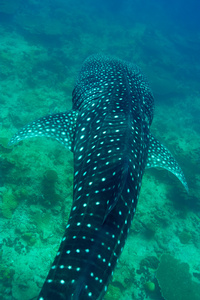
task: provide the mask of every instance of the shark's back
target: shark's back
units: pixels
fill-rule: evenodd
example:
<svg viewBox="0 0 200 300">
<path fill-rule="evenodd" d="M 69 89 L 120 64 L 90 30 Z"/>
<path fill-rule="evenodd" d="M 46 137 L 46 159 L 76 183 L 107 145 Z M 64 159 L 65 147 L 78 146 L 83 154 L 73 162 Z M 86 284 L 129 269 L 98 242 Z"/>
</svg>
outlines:
<svg viewBox="0 0 200 300">
<path fill-rule="evenodd" d="M 187 185 L 182 171 L 167 149 L 163 146 L 150 134 L 149 130 L 153 117 L 153 97 L 146 80 L 136 66 L 114 58 L 98 55 L 88 58 L 84 63 L 73 92 L 73 110 L 66 113 L 53 115 L 42 118 L 26 126 L 10 140 L 12 144 L 29 137 L 36 136 L 54 137 L 74 153 L 74 188 L 73 203 L 67 227 L 58 252 L 39 296 L 38 300 L 99 300 L 103 298 L 117 261 L 123 248 L 136 208 L 143 175 L 145 167 L 163 167 L 175 174 L 181 181 L 187 189 Z"/>
<path fill-rule="evenodd" d="M 75 132 L 73 145 L 74 159 L 74 201 L 65 236 L 65 240 L 54 263 L 54 268 L 49 274 L 46 285 L 49 289 L 48 280 L 52 280 L 52 286 L 60 285 L 65 291 L 64 293 L 70 295 L 69 299 L 101 299 L 106 291 L 109 280 L 124 244 L 135 210 L 148 153 L 148 146 L 149 126 L 152 120 L 153 97 L 141 73 L 137 67 L 118 60 L 100 56 L 96 56 L 88 59 L 83 66 L 73 93 L 73 109 L 78 111 L 77 124 Z M 63 275 L 59 271 L 63 265 Z"/>
</svg>

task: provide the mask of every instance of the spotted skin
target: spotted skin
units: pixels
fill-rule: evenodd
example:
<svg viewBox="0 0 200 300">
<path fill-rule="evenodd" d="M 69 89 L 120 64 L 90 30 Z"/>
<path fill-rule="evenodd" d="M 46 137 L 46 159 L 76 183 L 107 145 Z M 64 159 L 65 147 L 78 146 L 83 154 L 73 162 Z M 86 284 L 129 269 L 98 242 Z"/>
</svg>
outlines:
<svg viewBox="0 0 200 300">
<path fill-rule="evenodd" d="M 54 137 L 74 153 L 74 180 L 72 209 L 60 247 L 38 298 L 40 300 L 91 300 L 102 299 L 106 291 L 115 266 L 124 246 L 125 242 L 136 208 L 143 175 L 145 168 L 157 166 L 165 168 L 175 174 L 187 189 L 185 178 L 180 168 L 167 149 L 162 146 L 148 131 L 153 118 L 153 96 L 145 79 L 138 68 L 134 65 L 120 60 L 99 55 L 95 55 L 88 58 L 83 65 L 73 92 L 73 109 L 69 112 L 52 115 L 40 119 L 26 126 L 12 138 L 10 145 L 29 137 L 38 136 Z"/>
</svg>

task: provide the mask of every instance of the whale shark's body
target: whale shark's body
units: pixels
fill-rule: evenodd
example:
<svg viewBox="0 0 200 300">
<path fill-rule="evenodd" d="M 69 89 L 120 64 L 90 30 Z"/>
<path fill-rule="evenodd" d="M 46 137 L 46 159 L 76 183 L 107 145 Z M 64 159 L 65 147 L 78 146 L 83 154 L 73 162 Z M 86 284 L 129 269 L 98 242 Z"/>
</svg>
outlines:
<svg viewBox="0 0 200 300">
<path fill-rule="evenodd" d="M 115 266 L 122 250 L 135 212 L 142 180 L 145 168 L 152 167 L 162 167 L 177 175 L 187 190 L 187 184 L 180 168 L 167 149 L 151 135 L 149 130 L 153 117 L 154 100 L 148 84 L 138 68 L 134 65 L 117 59 L 100 55 L 96 55 L 88 58 L 83 65 L 73 92 L 73 110 L 44 117 L 22 128 L 11 140 L 11 145 L 28 137 L 43 136 L 55 138 L 74 153 L 74 174 L 73 203 L 67 226 L 60 247 L 38 298 L 40 300 L 91 300 L 102 299 L 106 291 Z"/>
</svg>

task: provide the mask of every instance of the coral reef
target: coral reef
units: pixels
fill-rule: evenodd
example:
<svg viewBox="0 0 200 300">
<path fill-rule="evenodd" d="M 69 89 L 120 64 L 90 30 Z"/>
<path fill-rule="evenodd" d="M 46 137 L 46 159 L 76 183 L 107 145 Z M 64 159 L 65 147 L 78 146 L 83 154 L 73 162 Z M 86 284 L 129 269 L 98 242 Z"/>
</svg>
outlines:
<svg viewBox="0 0 200 300">
<path fill-rule="evenodd" d="M 25 232 L 22 236 L 22 240 L 23 238 L 24 242 L 25 240 L 28 246 L 32 246 L 36 243 L 37 239 L 35 234 L 31 232 Z"/>
<path fill-rule="evenodd" d="M 54 170 L 47 170 L 44 175 L 44 177 L 43 184 L 49 186 L 47 185 L 55 184 L 56 181 L 57 183 L 58 177 L 57 172 Z"/>
<path fill-rule="evenodd" d="M 8 153 L 12 151 L 12 148 L 8 146 L 9 139 L 4 137 L 0 137 L 0 151 L 3 152 Z"/>
<path fill-rule="evenodd" d="M 37 231 L 40 235 L 40 237 L 44 240 L 48 238 L 51 233 L 50 229 L 49 231 L 51 220 L 52 218 L 50 212 L 42 213 L 42 211 L 38 209 L 31 215 L 31 219 L 36 226 L 37 227 Z M 36 237 L 34 234 L 31 236 L 30 237 L 31 233 L 28 233 L 28 236 L 26 236 L 26 240 L 29 236 L 30 238 L 29 242 L 31 242 L 31 243 L 35 241 Z"/>
<path fill-rule="evenodd" d="M 110 285 L 108 289 L 108 291 L 105 296 L 105 300 L 116 300 L 120 299 L 121 293 L 120 288 L 112 285 Z"/>
<path fill-rule="evenodd" d="M 140 267 L 144 267 L 153 269 L 157 269 L 158 268 L 159 260 L 154 256 L 149 256 L 145 257 L 145 258 L 141 260 L 140 265 Z"/>
<path fill-rule="evenodd" d="M 9 286 L 15 273 L 14 269 L 8 267 L 4 265 L 0 264 L 0 278 L 1 284 L 2 282 L 4 286 Z"/>
<path fill-rule="evenodd" d="M 158 223 L 155 219 L 156 218 L 153 218 L 147 222 L 143 224 L 145 229 L 145 232 L 144 232 L 147 239 L 149 239 L 153 238 L 156 232 L 159 228 L 159 224 Z"/>
<path fill-rule="evenodd" d="M 149 292 L 154 292 L 156 287 L 155 288 L 155 283 L 151 281 L 149 281 L 145 283 L 144 286 L 146 291 Z"/>
<path fill-rule="evenodd" d="M 2 195 L 2 202 L 1 209 L 2 215 L 6 218 L 10 219 L 12 216 L 12 215 L 18 204 L 18 202 L 16 198 L 12 192 L 11 190 L 7 190 L 9 191 L 5 191 Z"/>
<path fill-rule="evenodd" d="M 165 300 L 189 300 L 187 299 L 197 300 L 199 299 L 200 291 L 200 285 L 192 280 L 192 277 L 189 271 L 189 265 L 180 261 L 176 259 L 172 256 L 168 254 L 161 255 L 160 263 L 157 270 L 156 275 L 161 291 L 162 295 Z"/>
<path fill-rule="evenodd" d="M 186 230 L 181 231 L 183 232 L 178 233 L 178 237 L 179 237 L 181 243 L 184 244 L 188 244 L 191 240 L 192 236 L 190 232 Z"/>
<path fill-rule="evenodd" d="M 42 181 L 42 189 L 43 201 L 43 205 L 49 207 L 49 206 L 53 206 L 63 199 L 61 197 L 60 195 L 56 193 L 55 187 L 56 181 L 57 183 L 58 177 L 57 172 L 54 170 L 48 170 L 44 173 L 44 177 Z"/>
</svg>

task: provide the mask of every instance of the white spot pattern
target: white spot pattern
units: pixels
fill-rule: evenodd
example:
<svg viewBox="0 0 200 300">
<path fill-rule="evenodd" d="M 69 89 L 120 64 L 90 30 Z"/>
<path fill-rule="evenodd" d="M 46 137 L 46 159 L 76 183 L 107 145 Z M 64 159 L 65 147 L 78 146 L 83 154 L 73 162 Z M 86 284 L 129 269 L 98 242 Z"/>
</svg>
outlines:
<svg viewBox="0 0 200 300">
<path fill-rule="evenodd" d="M 66 284 L 68 295 L 73 295 L 78 292 L 81 300 L 96 299 L 107 291 L 107 284 L 123 248 L 136 209 L 143 173 L 147 162 L 147 167 L 156 166 L 163 166 L 175 174 L 183 183 L 187 187 L 182 171 L 166 149 L 150 135 L 149 130 L 153 116 L 153 97 L 146 81 L 136 66 L 119 60 L 97 55 L 91 57 L 84 63 L 73 93 L 73 110 L 66 112 L 45 117 L 33 122 L 22 129 L 10 140 L 11 145 L 29 137 L 38 136 L 53 137 L 74 152 L 74 200 L 65 234 L 60 247 L 38 300 L 47 300 L 46 293 L 51 285 L 53 289 L 55 284 L 64 286 L 61 290 L 65 290 Z M 84 280 L 80 290 L 80 280 Z"/>
</svg>

